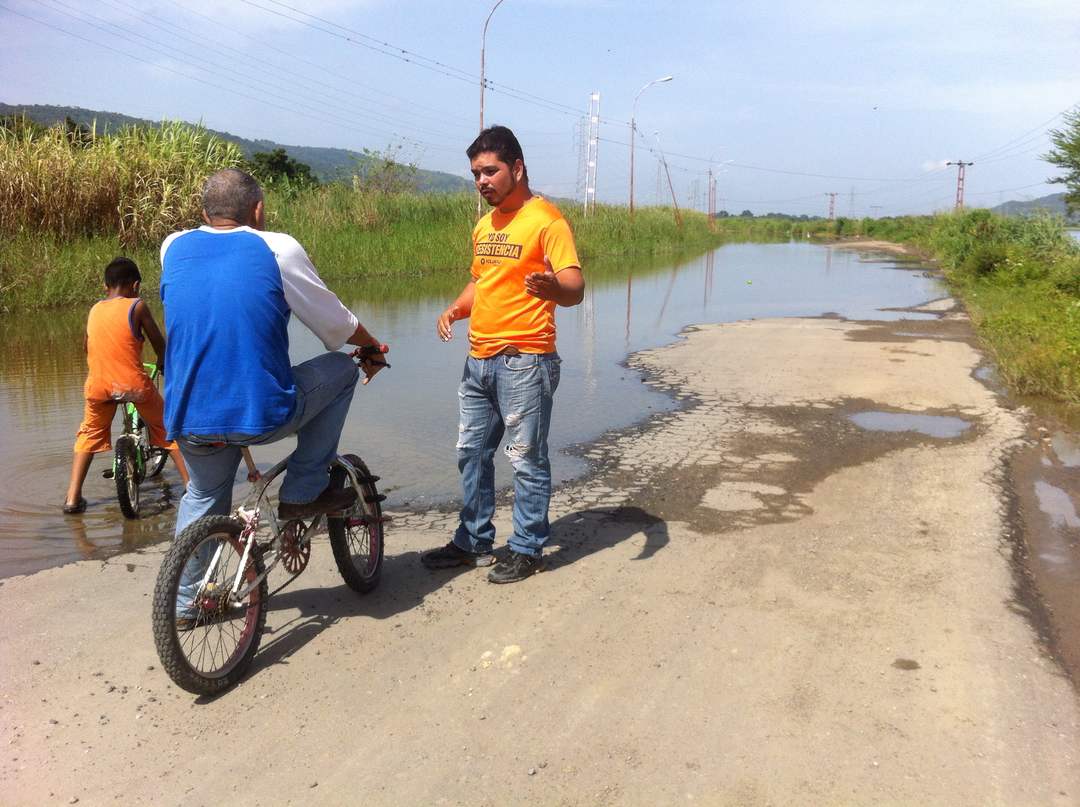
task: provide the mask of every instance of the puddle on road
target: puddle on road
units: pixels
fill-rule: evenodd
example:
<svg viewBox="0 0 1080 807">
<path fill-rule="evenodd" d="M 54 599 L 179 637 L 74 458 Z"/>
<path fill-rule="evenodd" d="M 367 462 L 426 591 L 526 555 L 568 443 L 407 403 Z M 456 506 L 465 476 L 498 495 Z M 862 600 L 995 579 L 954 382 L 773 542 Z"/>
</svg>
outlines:
<svg viewBox="0 0 1080 807">
<path fill-rule="evenodd" d="M 1048 517 L 1052 526 L 1056 528 L 1080 528 L 1080 518 L 1069 494 L 1063 489 L 1040 479 L 1034 486 L 1035 492 L 1040 508 Z"/>
<path fill-rule="evenodd" d="M 916 432 L 930 437 L 942 439 L 952 439 L 960 436 L 973 424 L 958 417 L 877 411 L 869 411 L 848 415 L 849 419 L 861 428 L 872 431 L 895 432 Z"/>
<path fill-rule="evenodd" d="M 1063 432 L 1056 432 L 1050 439 L 1052 449 L 1061 465 L 1067 468 L 1075 468 L 1080 467 L 1080 441 Z"/>
</svg>

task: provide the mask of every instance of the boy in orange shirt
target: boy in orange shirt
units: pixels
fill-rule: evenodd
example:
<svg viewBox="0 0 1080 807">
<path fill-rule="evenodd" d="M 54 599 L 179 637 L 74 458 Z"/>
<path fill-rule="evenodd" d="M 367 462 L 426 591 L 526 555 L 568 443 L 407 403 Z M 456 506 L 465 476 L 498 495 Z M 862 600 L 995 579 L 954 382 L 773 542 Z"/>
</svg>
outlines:
<svg viewBox="0 0 1080 807">
<path fill-rule="evenodd" d="M 163 371 L 164 339 L 149 308 L 139 297 L 141 275 L 135 261 L 119 256 L 107 266 L 104 275 L 106 298 L 94 305 L 89 313 L 84 343 L 89 371 L 84 387 L 85 403 L 84 417 L 77 434 L 70 482 L 63 510 L 67 514 L 83 513 L 87 504 L 82 495 L 82 488 L 94 454 L 111 450 L 111 426 L 118 403 L 133 402 L 150 432 L 151 445 L 168 449 L 185 485 L 188 479 L 186 467 L 176 444 L 167 441 L 163 421 L 163 400 L 143 367 L 142 354 L 144 340 L 148 338 L 156 353 L 159 370 Z"/>
<path fill-rule="evenodd" d="M 541 569 L 541 552 L 549 536 L 548 510 L 551 488 L 547 443 L 554 393 L 559 381 L 561 360 L 555 350 L 555 307 L 579 305 L 584 296 L 584 283 L 570 228 L 558 209 L 546 200 L 531 193 L 520 143 L 507 127 L 496 126 L 483 130 L 467 151 L 477 189 L 492 209 L 474 228 L 471 279 L 453 304 L 437 319 L 437 335 L 445 342 L 452 337 L 452 322 L 470 317 L 470 349 L 459 390 L 460 422 L 457 446 L 463 493 L 459 527 L 449 544 L 423 554 L 422 563 L 430 569 L 494 564 L 494 455 L 505 433 L 510 434 L 505 452 L 514 470 L 513 534 L 509 540 L 510 553 L 487 576 L 492 583 L 520 581 Z"/>
</svg>

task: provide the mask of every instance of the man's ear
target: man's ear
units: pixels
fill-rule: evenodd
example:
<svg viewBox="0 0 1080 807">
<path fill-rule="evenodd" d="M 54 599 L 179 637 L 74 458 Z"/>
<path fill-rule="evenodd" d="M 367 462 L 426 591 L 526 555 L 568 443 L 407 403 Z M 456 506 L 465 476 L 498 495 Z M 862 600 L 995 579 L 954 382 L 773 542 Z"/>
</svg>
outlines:
<svg viewBox="0 0 1080 807">
<path fill-rule="evenodd" d="M 251 220 L 249 223 L 254 229 L 263 230 L 265 226 L 265 213 L 264 202 L 261 198 L 253 208 Z"/>
<path fill-rule="evenodd" d="M 211 221 L 204 209 L 201 213 L 202 220 L 203 220 L 205 224 L 210 225 Z"/>
<path fill-rule="evenodd" d="M 514 161 L 513 168 L 513 174 L 516 182 L 520 182 L 524 176 L 524 162 L 519 158 Z"/>
</svg>

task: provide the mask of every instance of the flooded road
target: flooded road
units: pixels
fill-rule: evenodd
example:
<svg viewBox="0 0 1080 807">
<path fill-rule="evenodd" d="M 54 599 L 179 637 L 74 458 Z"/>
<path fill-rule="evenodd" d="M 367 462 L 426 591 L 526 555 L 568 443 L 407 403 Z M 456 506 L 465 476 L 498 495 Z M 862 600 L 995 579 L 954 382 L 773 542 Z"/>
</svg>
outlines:
<svg viewBox="0 0 1080 807">
<path fill-rule="evenodd" d="M 903 309 L 943 295 L 940 285 L 916 265 L 808 244 L 731 244 L 687 262 L 626 265 L 602 261 L 586 265 L 588 287 L 584 304 L 558 313 L 558 345 L 564 363 L 551 438 L 554 475 L 561 482 L 581 473 L 583 464 L 562 450 L 671 407 L 671 399 L 642 384 L 639 374 L 622 365 L 628 353 L 670 342 L 688 324 L 772 317 L 835 315 L 851 319 L 919 319 L 933 316 L 887 309 Z M 143 484 L 143 519 L 129 522 L 120 513 L 112 481 L 100 476 L 111 460 L 103 454 L 95 459 L 84 492 L 90 507 L 81 518 L 59 514 L 70 466 L 72 442 L 81 414 L 85 364 L 81 346 L 85 309 L 4 318 L 0 323 L 0 417 L 6 457 L 0 473 L 0 577 L 26 573 L 88 557 L 98 557 L 160 541 L 171 533 L 180 486 L 175 470 L 168 464 L 161 480 Z M 434 320 L 466 278 L 462 277 L 382 283 L 333 284 L 342 299 L 379 338 L 391 345 L 391 369 L 357 391 L 340 446 L 361 454 L 383 479 L 391 507 L 418 509 L 445 503 L 456 495 L 457 386 L 466 349 L 465 323 L 460 323 L 453 342 L 443 345 L 434 335 Z M 297 322 L 291 329 L 293 360 L 302 361 L 321 352 L 321 345 Z M 255 449 L 255 460 L 265 468 L 292 450 L 293 442 Z M 509 467 L 497 464 L 498 482 L 509 481 Z"/>
</svg>

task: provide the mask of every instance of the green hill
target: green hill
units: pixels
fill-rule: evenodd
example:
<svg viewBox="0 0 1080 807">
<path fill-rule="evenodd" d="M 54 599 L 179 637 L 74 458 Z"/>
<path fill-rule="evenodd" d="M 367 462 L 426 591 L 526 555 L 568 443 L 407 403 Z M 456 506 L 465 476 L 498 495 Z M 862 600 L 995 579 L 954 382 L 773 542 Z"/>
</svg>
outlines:
<svg viewBox="0 0 1080 807">
<path fill-rule="evenodd" d="M 356 169 L 358 160 L 362 164 L 368 159 L 362 154 L 345 149 L 307 146 L 287 145 L 264 139 L 250 140 L 226 132 L 208 130 L 224 139 L 237 144 L 249 159 L 254 152 L 269 152 L 281 147 L 294 159 L 310 166 L 314 174 L 323 182 L 350 178 Z M 116 130 L 125 126 L 158 126 L 156 122 L 112 112 L 53 105 L 11 105 L 0 102 L 0 116 L 23 115 L 39 124 L 48 125 L 63 122 L 67 117 L 80 124 L 96 124 L 98 131 Z M 472 182 L 449 173 L 416 169 L 416 189 L 421 192 L 457 192 L 473 190 Z"/>
<path fill-rule="evenodd" d="M 1045 212 L 1069 218 L 1064 199 L 1066 193 L 1052 194 L 1029 201 L 1009 201 L 992 208 L 993 212 L 1008 216 L 1024 216 L 1033 215 L 1040 212 Z M 1071 220 L 1080 222 L 1080 215 L 1074 215 Z"/>
</svg>

